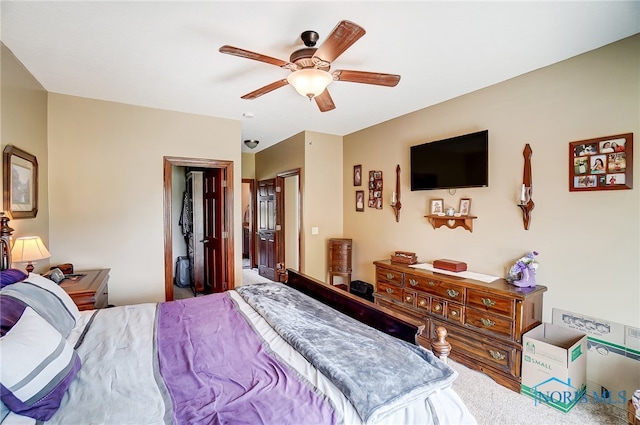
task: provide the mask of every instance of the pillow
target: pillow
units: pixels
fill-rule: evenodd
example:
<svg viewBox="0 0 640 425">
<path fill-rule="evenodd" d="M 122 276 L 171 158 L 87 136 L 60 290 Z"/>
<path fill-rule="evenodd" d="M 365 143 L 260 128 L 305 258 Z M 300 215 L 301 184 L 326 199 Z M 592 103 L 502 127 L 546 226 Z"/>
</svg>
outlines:
<svg viewBox="0 0 640 425">
<path fill-rule="evenodd" d="M 38 274 L 33 273 L 29 273 L 28 278 L 26 278 L 24 282 L 31 283 L 51 292 L 54 295 L 64 304 L 66 308 L 73 316 L 76 322 L 80 317 L 80 313 L 77 306 L 74 302 L 72 298 L 68 295 L 66 291 L 53 281 Z"/>
<path fill-rule="evenodd" d="M 24 272 L 18 269 L 8 269 L 0 272 L 0 289 L 4 287 L 24 280 L 27 276 Z"/>
<path fill-rule="evenodd" d="M 10 412 L 10 411 L 6 405 L 0 400 L 0 423 L 7 417 Z"/>
<path fill-rule="evenodd" d="M 0 336 L 4 336 L 8 332 L 9 332 L 18 321 L 22 315 L 27 305 L 21 301 L 8 296 L 5 296 L 0 293 Z"/>
<path fill-rule="evenodd" d="M 0 356 L 3 366 L 0 371 L 0 398 L 10 410 L 18 414 L 44 421 L 49 420 L 58 409 L 64 395 L 81 367 L 81 361 L 71 345 L 50 325 L 32 309 L 27 307 L 18 321 L 0 340 Z"/>
<path fill-rule="evenodd" d="M 8 286 L 0 291 L 0 299 L 8 297 L 18 300 L 30 307 L 58 331 L 66 339 L 74 327 L 79 316 L 79 311 L 69 296 L 55 283 L 39 275 L 30 274 L 28 278 L 20 284 Z M 2 331 L 6 331 L 7 324 L 3 323 Z M 7 303 L 7 301 L 2 301 L 2 303 Z"/>
</svg>

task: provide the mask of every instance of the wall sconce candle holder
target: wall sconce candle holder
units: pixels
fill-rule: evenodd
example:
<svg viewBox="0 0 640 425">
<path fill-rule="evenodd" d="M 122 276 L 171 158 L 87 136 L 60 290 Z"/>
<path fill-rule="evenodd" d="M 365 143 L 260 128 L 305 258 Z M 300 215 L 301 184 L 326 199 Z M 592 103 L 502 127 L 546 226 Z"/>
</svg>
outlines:
<svg viewBox="0 0 640 425">
<path fill-rule="evenodd" d="M 400 212 L 401 207 L 400 194 L 400 165 L 398 164 L 396 168 L 396 183 L 395 192 L 392 193 L 391 206 L 394 212 L 395 216 L 396 222 L 399 222 Z"/>
<path fill-rule="evenodd" d="M 518 206 L 520 207 L 523 213 L 523 222 L 525 230 L 528 230 L 531 222 L 531 211 L 534 209 L 535 205 L 531 197 L 532 195 L 532 181 L 531 164 L 532 150 L 529 144 L 526 144 L 523 153 L 524 158 L 523 179 L 523 183 Z"/>
</svg>

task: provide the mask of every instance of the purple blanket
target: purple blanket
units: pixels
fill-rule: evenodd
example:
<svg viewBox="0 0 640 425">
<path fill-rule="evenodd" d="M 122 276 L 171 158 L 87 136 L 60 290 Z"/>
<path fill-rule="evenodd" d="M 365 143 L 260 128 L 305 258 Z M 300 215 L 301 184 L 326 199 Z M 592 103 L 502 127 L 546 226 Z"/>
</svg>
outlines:
<svg viewBox="0 0 640 425">
<path fill-rule="evenodd" d="M 333 424 L 338 422 L 328 401 L 316 393 L 291 370 L 277 359 L 265 346 L 226 294 L 215 294 L 206 296 L 160 304 L 157 333 L 160 369 L 173 403 L 173 419 L 176 424 Z"/>
</svg>

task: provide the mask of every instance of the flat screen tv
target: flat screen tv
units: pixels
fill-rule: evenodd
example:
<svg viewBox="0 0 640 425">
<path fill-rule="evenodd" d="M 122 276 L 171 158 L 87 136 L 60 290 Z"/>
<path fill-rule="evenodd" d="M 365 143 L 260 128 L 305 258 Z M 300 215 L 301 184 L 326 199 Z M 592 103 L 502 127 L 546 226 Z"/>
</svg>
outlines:
<svg viewBox="0 0 640 425">
<path fill-rule="evenodd" d="M 412 146 L 410 153 L 410 165 L 411 191 L 441 189 L 447 189 L 488 186 L 488 129 L 478 132 Z"/>
</svg>

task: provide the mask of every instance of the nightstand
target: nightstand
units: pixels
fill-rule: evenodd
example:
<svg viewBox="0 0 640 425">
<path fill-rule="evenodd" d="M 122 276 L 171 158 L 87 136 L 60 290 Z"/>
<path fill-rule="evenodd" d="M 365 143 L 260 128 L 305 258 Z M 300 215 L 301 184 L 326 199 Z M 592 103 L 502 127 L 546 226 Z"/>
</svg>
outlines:
<svg viewBox="0 0 640 425">
<path fill-rule="evenodd" d="M 108 281 L 110 269 L 96 269 L 94 270 L 79 270 L 74 272 L 74 276 L 63 280 L 59 286 L 68 293 L 80 310 L 86 310 L 104 308 L 108 306 Z"/>
</svg>

